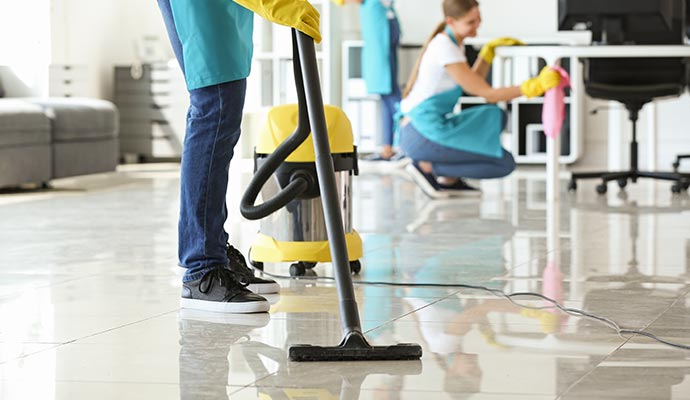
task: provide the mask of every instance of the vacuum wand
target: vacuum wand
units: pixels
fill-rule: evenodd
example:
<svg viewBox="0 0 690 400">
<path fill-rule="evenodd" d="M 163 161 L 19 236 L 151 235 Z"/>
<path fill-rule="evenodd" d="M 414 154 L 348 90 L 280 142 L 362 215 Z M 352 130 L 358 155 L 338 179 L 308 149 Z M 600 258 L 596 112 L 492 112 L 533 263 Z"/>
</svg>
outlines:
<svg viewBox="0 0 690 400">
<path fill-rule="evenodd" d="M 352 308 L 357 309 L 356 301 L 350 272 L 348 256 L 342 220 L 342 216 L 339 206 L 338 194 L 328 136 L 321 90 L 318 78 L 318 72 L 316 64 L 315 48 L 312 40 L 308 35 L 298 34 L 298 43 L 300 62 L 302 68 L 308 114 L 312 132 L 318 181 L 321 191 L 327 235 L 329 240 L 330 251 L 336 277 L 336 285 L 340 303 L 340 310 L 343 320 L 343 329 L 345 333 L 352 331 L 361 331 L 360 321 L 357 313 L 345 312 Z"/>
<path fill-rule="evenodd" d="M 331 154 L 318 71 L 316 54 L 313 39 L 307 35 L 293 30 L 293 44 L 296 33 L 296 41 L 299 65 L 302 73 L 307 108 L 314 146 L 318 183 L 321 191 L 326 227 L 339 302 L 344 338 L 338 347 L 325 347 L 306 345 L 297 345 L 289 348 L 289 358 L 294 361 L 337 361 L 382 360 L 415 360 L 421 358 L 422 350 L 418 344 L 402 344 L 391 346 L 369 346 L 362 332 L 350 271 L 346 242 L 339 204 L 333 161 Z"/>
</svg>

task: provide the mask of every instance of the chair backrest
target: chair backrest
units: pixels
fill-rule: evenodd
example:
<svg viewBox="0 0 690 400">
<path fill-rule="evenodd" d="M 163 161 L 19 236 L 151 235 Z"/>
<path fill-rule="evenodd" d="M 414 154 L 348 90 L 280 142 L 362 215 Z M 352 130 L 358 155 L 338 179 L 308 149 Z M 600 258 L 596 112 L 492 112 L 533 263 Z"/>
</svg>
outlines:
<svg viewBox="0 0 690 400">
<path fill-rule="evenodd" d="M 688 70 L 686 60 L 678 58 L 612 58 L 608 59 L 589 59 L 584 61 L 584 75 L 585 91 L 592 97 L 610 100 L 615 100 L 627 105 L 632 102 L 641 105 L 658 97 L 677 96 L 684 92 L 688 77 Z"/>
<path fill-rule="evenodd" d="M 686 64 L 684 60 L 679 58 L 605 58 L 601 59 L 590 59 L 585 61 L 585 68 L 584 75 L 585 83 L 604 83 L 614 85 L 651 85 L 669 83 L 678 83 L 682 84 L 686 82 Z"/>
<path fill-rule="evenodd" d="M 682 94 L 689 77 L 686 60 L 679 58 L 612 58 L 608 59 L 590 59 L 585 61 L 584 70 L 585 91 L 594 97 L 620 101 L 624 103 L 643 104 L 658 97 Z M 685 6 L 690 0 L 666 0 L 666 17 L 671 19 L 665 24 L 646 24 L 641 15 L 628 15 L 619 21 L 623 23 L 619 27 L 625 35 L 627 44 L 666 45 L 683 45 L 686 32 L 686 13 L 690 12 Z M 630 3 L 630 7 L 643 5 L 639 3 Z M 650 1 L 647 5 L 652 7 L 656 4 Z M 625 6 L 625 2 L 620 2 L 618 6 Z"/>
</svg>

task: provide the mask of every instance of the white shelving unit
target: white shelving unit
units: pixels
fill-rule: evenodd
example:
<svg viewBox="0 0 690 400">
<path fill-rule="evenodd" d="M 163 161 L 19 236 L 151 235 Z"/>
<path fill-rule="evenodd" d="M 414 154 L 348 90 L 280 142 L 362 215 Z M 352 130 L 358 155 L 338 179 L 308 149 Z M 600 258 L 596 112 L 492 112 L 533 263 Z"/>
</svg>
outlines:
<svg viewBox="0 0 690 400">
<path fill-rule="evenodd" d="M 512 152 L 517 164 L 547 164 L 547 142 L 541 126 L 541 116 L 543 97 L 528 99 L 523 96 L 508 102 L 498 103 L 501 107 L 509 111 L 509 118 L 504 137 L 504 146 Z M 569 57 L 561 65 L 569 72 L 572 86 L 566 93 L 566 115 L 560 141 L 560 164 L 572 164 L 582 155 L 584 144 L 583 125 L 584 91 L 582 76 L 582 67 L 576 57 Z M 505 86 L 518 85 L 526 79 L 536 76 L 545 62 L 535 57 L 522 57 L 506 60 L 503 72 L 503 81 Z M 578 45 L 584 39 L 556 35 L 552 37 L 522 38 L 529 44 Z M 480 48 L 488 39 L 475 38 L 466 40 L 464 44 Z M 492 72 L 492 82 L 499 82 L 500 69 L 494 68 Z M 476 102 L 471 98 L 461 98 L 461 104 Z"/>
<path fill-rule="evenodd" d="M 371 153 L 375 152 L 377 147 L 381 140 L 379 131 L 381 115 L 379 96 L 368 94 L 365 82 L 362 76 L 361 62 L 363 42 L 359 40 L 350 40 L 342 42 L 343 77 L 342 98 L 342 107 L 351 122 L 356 145 L 360 154 Z"/>
<path fill-rule="evenodd" d="M 523 164 L 545 164 L 547 160 L 547 141 L 541 126 L 541 116 L 544 99 L 543 97 L 529 99 L 521 97 L 510 101 L 510 115 L 509 128 L 511 144 L 510 148 L 517 162 Z M 584 90 L 582 80 L 582 67 L 574 56 L 561 65 L 570 73 L 572 87 L 567 90 L 565 99 L 566 107 L 565 121 L 561 133 L 559 160 L 561 164 L 570 164 L 576 161 L 582 154 L 584 143 L 584 135 L 582 134 L 584 101 Z M 535 58 L 512 60 L 508 65 L 506 85 L 518 85 L 523 81 L 538 74 L 544 62 Z M 501 105 L 506 108 L 506 104 Z"/>
<path fill-rule="evenodd" d="M 297 99 L 293 71 L 292 37 L 290 28 L 272 23 L 255 15 L 254 26 L 254 48 L 251 72 L 247 80 L 247 89 L 241 135 L 237 150 L 244 170 L 251 170 L 254 148 L 257 137 L 265 122 L 266 114 L 271 107 L 283 104 L 296 103 Z M 331 50 L 338 47 L 340 38 L 338 20 L 334 15 L 337 10 L 337 6 L 332 5 L 329 0 L 310 0 L 311 4 L 320 12 L 320 25 L 323 41 L 315 45 L 323 98 L 325 104 L 334 104 L 334 94 L 340 84 L 339 66 L 340 56 Z"/>
<path fill-rule="evenodd" d="M 356 144 L 360 154 L 377 152 L 382 142 L 381 133 L 381 108 L 379 96 L 368 94 L 365 83 L 362 77 L 361 64 L 361 57 L 363 42 L 359 40 L 347 40 L 342 42 L 342 107 L 351 121 Z M 403 44 L 398 52 L 398 73 L 400 89 L 404 90 L 404 83 L 409 76 L 421 46 Z"/>
<path fill-rule="evenodd" d="M 293 59 L 291 28 L 272 23 L 255 15 L 254 28 L 254 54 L 251 74 L 248 79 L 247 96 L 244 109 L 249 112 L 254 112 L 263 108 L 281 104 L 297 102 L 294 80 L 292 59 Z M 333 81 L 334 81 L 333 67 L 337 61 L 333 57 L 332 48 L 339 38 L 331 16 L 333 6 L 329 0 L 312 0 L 312 4 L 319 12 L 321 16 L 320 23 L 323 41 L 316 45 L 317 58 L 321 80 L 322 93 L 324 98 L 324 103 L 332 104 Z"/>
</svg>

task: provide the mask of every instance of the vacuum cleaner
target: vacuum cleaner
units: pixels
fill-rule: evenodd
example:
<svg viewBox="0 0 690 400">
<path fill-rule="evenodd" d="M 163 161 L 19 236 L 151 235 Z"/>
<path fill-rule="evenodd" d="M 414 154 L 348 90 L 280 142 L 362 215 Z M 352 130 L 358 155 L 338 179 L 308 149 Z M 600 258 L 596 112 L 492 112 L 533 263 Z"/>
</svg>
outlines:
<svg viewBox="0 0 690 400">
<path fill-rule="evenodd" d="M 261 271 L 265 262 L 293 262 L 289 270 L 291 276 L 305 276 L 319 262 L 331 262 L 324 215 L 317 178 L 313 141 L 310 136 L 284 160 L 273 174 L 273 178 L 262 185 L 261 194 L 264 199 L 274 198 L 294 180 L 306 182 L 301 193 L 270 215 L 261 219 L 260 231 L 250 250 L 248 262 Z M 351 191 L 352 175 L 358 175 L 356 148 L 353 144 L 351 124 L 342 110 L 333 106 L 325 105 L 324 109 L 331 152 L 335 174 L 338 202 L 342 216 L 349 259 L 350 270 L 354 275 L 361 271 L 362 242 L 358 233 L 352 228 Z M 293 132 L 299 123 L 299 105 L 289 104 L 273 107 L 270 111 L 254 151 L 254 170 L 257 171 L 276 150 Z"/>
<path fill-rule="evenodd" d="M 316 53 L 313 39 L 307 35 L 292 29 L 294 71 L 298 102 L 297 109 L 297 125 L 295 131 L 271 152 L 262 158 L 241 200 L 240 211 L 245 218 L 254 220 L 267 217 L 297 199 L 303 200 L 312 198 L 316 193 L 320 194 L 328 246 L 333 265 L 344 337 L 338 346 L 293 345 L 287 352 L 291 361 L 361 361 L 384 360 L 419 360 L 422 355 L 422 348 L 417 344 L 407 343 L 388 346 L 371 346 L 363 334 L 353 287 L 348 252 L 348 245 L 339 202 L 347 197 L 343 191 L 339 192 L 335 170 L 344 168 L 339 162 L 351 166 L 356 160 L 347 160 L 347 156 L 332 156 L 324 106 L 320 87 Z M 288 173 L 275 175 L 281 188 L 271 199 L 264 198 L 264 204 L 254 205 L 263 185 L 277 172 L 295 150 L 310 137 L 312 131 L 314 168 L 316 172 L 316 181 L 309 171 L 311 167 L 305 164 L 303 168 L 283 167 Z M 347 140 L 351 143 L 351 135 Z"/>
</svg>

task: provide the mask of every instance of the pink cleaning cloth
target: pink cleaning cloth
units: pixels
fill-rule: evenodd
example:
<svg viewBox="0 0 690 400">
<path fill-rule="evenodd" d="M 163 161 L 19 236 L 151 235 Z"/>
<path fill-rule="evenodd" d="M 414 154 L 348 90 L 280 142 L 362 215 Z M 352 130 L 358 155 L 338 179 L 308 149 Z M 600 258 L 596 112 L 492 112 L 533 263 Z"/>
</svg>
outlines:
<svg viewBox="0 0 690 400">
<path fill-rule="evenodd" d="M 561 80 L 558 86 L 549 90 L 545 93 L 542 111 L 542 121 L 544 132 L 547 137 L 553 138 L 560 134 L 565 117 L 565 94 L 564 89 L 570 86 L 570 80 L 569 75 L 564 69 L 559 66 L 550 67 L 561 75 Z"/>
</svg>

